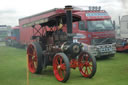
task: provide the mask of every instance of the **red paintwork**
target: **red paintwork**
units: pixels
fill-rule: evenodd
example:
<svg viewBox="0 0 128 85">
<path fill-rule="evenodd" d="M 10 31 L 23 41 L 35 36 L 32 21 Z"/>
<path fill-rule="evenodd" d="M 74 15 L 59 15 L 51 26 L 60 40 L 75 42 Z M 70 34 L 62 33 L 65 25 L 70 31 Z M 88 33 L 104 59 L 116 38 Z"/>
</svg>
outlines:
<svg viewBox="0 0 128 85">
<path fill-rule="evenodd" d="M 28 58 L 27 56 L 28 60 L 28 67 L 30 72 L 35 73 L 36 72 L 37 62 L 37 54 L 35 50 L 33 45 L 31 44 L 30 44 L 27 50 L 27 54 Z"/>
<path fill-rule="evenodd" d="M 80 39 L 79 42 L 86 43 L 86 44 L 90 44 L 91 40 L 91 39 L 95 38 L 99 39 L 100 38 L 110 38 L 108 37 L 112 38 L 110 37 L 115 37 L 115 31 L 114 30 L 110 31 L 96 32 L 90 32 L 82 30 L 79 30 L 78 23 L 79 22 L 74 22 L 76 23 L 72 23 L 76 25 L 76 27 L 73 27 L 73 32 L 76 33 L 80 33 L 85 35 L 87 37 L 84 39 Z M 102 13 L 105 11 L 97 11 L 99 12 L 95 11 L 85 11 L 84 12 L 80 12 L 76 13 L 78 12 L 74 13 L 77 14 L 81 16 L 82 21 L 85 21 L 85 27 L 87 27 L 87 25 L 86 21 L 89 20 L 93 21 L 94 20 L 98 20 L 111 19 L 111 17 L 109 16 L 100 16 L 100 18 L 96 18 L 99 16 L 91 16 L 89 17 L 84 15 L 87 13 L 98 13 L 98 12 Z"/>
<path fill-rule="evenodd" d="M 89 55 L 87 53 L 84 53 L 80 54 L 78 61 L 79 70 L 81 74 L 85 77 L 89 77 L 91 75 L 93 67 L 93 62 Z"/>
<path fill-rule="evenodd" d="M 64 61 L 63 63 L 63 60 L 62 56 L 58 55 L 54 56 L 53 62 L 54 60 L 53 65 L 53 69 L 55 76 L 56 77 L 58 81 L 63 81 L 65 77 L 66 71 L 66 65 Z"/>
<path fill-rule="evenodd" d="M 128 50 L 128 43 L 127 45 L 119 47 L 116 47 L 117 51 L 123 51 Z"/>
<path fill-rule="evenodd" d="M 31 27 L 27 27 L 29 28 L 21 28 L 20 31 L 20 43 L 23 44 L 27 44 L 31 42 L 32 42 L 31 37 L 33 34 L 33 30 L 32 29 L 34 28 Z"/>
<path fill-rule="evenodd" d="M 70 68 L 74 68 L 74 70 L 77 66 L 78 68 L 78 61 L 76 59 L 72 59 L 70 62 Z"/>
<path fill-rule="evenodd" d="M 78 67 L 80 72 L 82 75 L 82 76 L 87 77 L 89 77 L 91 75 L 93 67 L 92 59 L 90 57 L 87 53 L 83 52 L 84 53 L 81 53 L 79 57 L 77 58 L 79 59 L 74 59 L 70 60 L 70 68 L 76 69 L 74 68 Z M 66 70 L 66 66 L 64 62 L 62 62 L 63 60 L 62 56 L 58 55 L 56 55 L 55 57 L 54 55 L 53 64 L 53 68 L 54 74 L 58 81 L 63 81 L 65 76 Z"/>
<path fill-rule="evenodd" d="M 90 44 L 91 39 L 96 38 L 94 39 L 107 38 L 115 37 L 115 31 L 114 30 L 112 31 L 96 32 L 90 32 L 82 30 L 79 30 L 78 23 L 79 22 L 74 22 L 73 25 L 73 33 L 78 33 L 83 34 L 87 37 L 83 39 L 78 40 L 81 42 L 88 44 Z M 75 28 L 74 26 L 75 24 Z"/>
</svg>

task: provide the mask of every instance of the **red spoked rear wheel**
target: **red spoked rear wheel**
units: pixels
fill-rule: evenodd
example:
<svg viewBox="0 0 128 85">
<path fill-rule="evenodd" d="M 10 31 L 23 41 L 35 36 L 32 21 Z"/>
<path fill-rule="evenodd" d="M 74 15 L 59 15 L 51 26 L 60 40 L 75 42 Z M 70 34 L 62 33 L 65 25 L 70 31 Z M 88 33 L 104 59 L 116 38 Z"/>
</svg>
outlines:
<svg viewBox="0 0 128 85">
<path fill-rule="evenodd" d="M 30 72 L 33 73 L 40 73 L 42 69 L 42 65 L 43 61 L 42 63 L 42 58 L 41 51 L 42 53 L 40 46 L 37 42 L 35 42 L 30 44 L 29 44 L 27 48 L 28 62 L 28 67 Z"/>
<path fill-rule="evenodd" d="M 78 62 L 79 70 L 82 76 L 89 78 L 92 78 L 96 72 L 96 61 L 95 57 L 92 57 L 89 53 L 85 52 L 81 53 L 78 59 Z"/>
<path fill-rule="evenodd" d="M 27 51 L 28 59 L 28 65 L 30 72 L 35 73 L 36 72 L 37 64 L 37 57 L 36 52 L 33 45 L 31 43 L 28 47 Z"/>
<path fill-rule="evenodd" d="M 69 61 L 67 57 L 64 53 L 58 53 L 54 56 L 53 63 L 53 71 L 55 76 L 57 80 L 61 82 L 65 82 L 69 79 L 70 73 L 70 66 Z"/>
</svg>

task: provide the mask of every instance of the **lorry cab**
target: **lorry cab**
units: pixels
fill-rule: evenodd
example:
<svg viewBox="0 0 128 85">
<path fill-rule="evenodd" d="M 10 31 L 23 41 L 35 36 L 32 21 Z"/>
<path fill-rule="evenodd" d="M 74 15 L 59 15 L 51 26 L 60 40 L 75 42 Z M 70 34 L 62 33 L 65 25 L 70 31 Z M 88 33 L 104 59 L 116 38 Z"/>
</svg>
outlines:
<svg viewBox="0 0 128 85">
<path fill-rule="evenodd" d="M 11 32 L 11 36 L 16 38 L 14 39 L 17 41 L 19 41 L 20 35 L 19 30 L 19 26 L 16 26 L 15 28 L 14 26 Z"/>
<path fill-rule="evenodd" d="M 84 43 L 85 49 L 86 50 L 92 54 L 92 55 L 96 57 L 107 56 L 114 56 L 115 52 L 116 52 L 115 43 L 115 33 L 114 28 L 112 23 L 111 18 L 105 10 L 86 10 L 77 14 L 81 15 L 81 21 L 77 22 L 74 22 L 73 25 L 73 32 L 77 34 L 77 38 L 79 35 L 80 37 L 78 41 Z M 76 41 L 75 39 L 74 37 L 74 41 Z"/>
<path fill-rule="evenodd" d="M 19 46 L 20 34 L 20 30 L 19 26 L 15 26 L 14 28 L 13 26 L 8 34 L 8 36 L 6 40 L 6 45 L 17 47 Z"/>
</svg>

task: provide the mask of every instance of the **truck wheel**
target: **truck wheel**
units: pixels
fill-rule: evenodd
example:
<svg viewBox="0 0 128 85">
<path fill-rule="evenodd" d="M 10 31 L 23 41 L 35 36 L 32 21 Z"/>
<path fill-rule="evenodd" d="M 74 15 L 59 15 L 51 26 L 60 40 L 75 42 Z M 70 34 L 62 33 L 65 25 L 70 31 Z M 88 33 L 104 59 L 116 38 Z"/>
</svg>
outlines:
<svg viewBox="0 0 128 85">
<path fill-rule="evenodd" d="M 30 44 L 29 44 L 27 48 L 28 62 L 28 67 L 30 72 L 33 73 L 38 73 L 36 74 L 41 73 L 43 66 L 43 60 L 42 49 L 39 43 L 35 42 L 34 42 Z"/>
<path fill-rule="evenodd" d="M 53 63 L 53 71 L 55 76 L 57 80 L 61 82 L 65 82 L 69 79 L 70 73 L 70 65 L 69 60 L 65 54 L 63 53 L 58 53 L 54 56 Z"/>
<path fill-rule="evenodd" d="M 91 78 L 95 75 L 96 71 L 96 61 L 95 57 L 92 57 L 89 53 L 85 52 L 84 52 L 82 53 L 81 53 L 78 59 L 78 62 L 79 70 L 82 76 L 87 78 Z"/>
</svg>

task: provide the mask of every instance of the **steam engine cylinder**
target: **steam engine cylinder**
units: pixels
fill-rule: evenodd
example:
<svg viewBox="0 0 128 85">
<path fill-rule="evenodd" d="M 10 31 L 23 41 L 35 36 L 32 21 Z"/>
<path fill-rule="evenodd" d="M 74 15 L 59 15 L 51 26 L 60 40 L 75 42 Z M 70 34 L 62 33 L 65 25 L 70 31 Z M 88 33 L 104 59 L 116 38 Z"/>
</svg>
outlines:
<svg viewBox="0 0 128 85">
<path fill-rule="evenodd" d="M 77 58 L 75 57 L 80 53 L 82 48 L 81 44 L 77 43 L 75 43 L 65 42 L 61 47 L 61 49 L 64 53 L 69 54 L 71 54 L 69 55 L 73 58 Z"/>
</svg>

